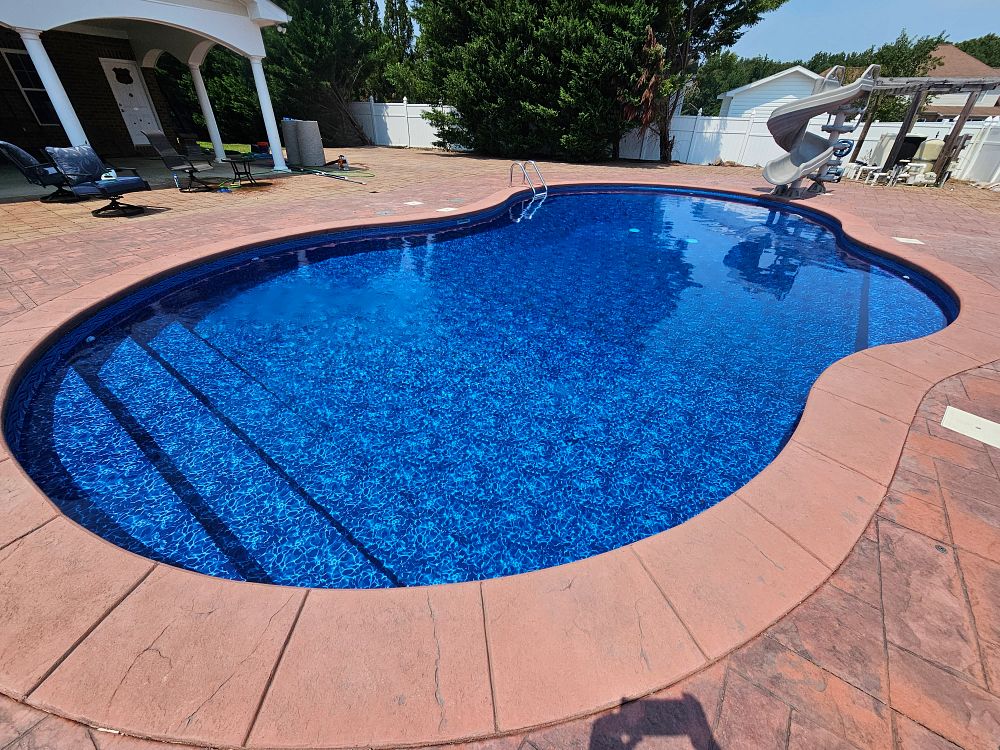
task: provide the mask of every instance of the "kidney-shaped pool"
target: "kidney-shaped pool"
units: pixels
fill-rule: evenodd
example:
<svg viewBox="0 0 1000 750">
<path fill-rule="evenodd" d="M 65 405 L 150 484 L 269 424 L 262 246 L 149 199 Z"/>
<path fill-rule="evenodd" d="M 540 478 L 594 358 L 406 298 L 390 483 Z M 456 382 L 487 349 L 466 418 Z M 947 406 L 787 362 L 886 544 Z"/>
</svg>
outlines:
<svg viewBox="0 0 1000 750">
<path fill-rule="evenodd" d="M 943 327 L 954 315 L 954 300 L 931 281 L 852 246 L 827 220 L 749 199 L 658 189 L 589 189 L 554 192 L 540 205 L 515 202 L 477 218 L 400 229 L 332 234 L 242 252 L 172 276 L 107 307 L 64 335 L 25 375 L 7 409 L 6 433 L 15 455 L 38 485 L 72 518 L 119 546 L 160 561 L 226 578 L 313 587 L 390 587 L 462 581 L 517 573 L 576 560 L 626 544 L 679 524 L 734 492 L 772 460 L 792 432 L 813 382 L 827 365 L 859 349 L 923 336 Z"/>
</svg>

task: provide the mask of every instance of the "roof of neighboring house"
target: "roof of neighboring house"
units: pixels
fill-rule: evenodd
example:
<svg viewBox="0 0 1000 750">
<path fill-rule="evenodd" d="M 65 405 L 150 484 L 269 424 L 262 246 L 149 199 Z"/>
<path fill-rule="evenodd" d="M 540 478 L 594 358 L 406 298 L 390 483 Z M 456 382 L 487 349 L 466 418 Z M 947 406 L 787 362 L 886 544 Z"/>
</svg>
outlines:
<svg viewBox="0 0 1000 750">
<path fill-rule="evenodd" d="M 790 75 L 797 74 L 804 75 L 814 80 L 818 80 L 823 77 L 799 65 L 795 65 L 772 75 L 720 94 L 717 98 L 722 99 L 736 95 L 757 87 Z"/>
<path fill-rule="evenodd" d="M 940 59 L 940 64 L 932 69 L 928 75 L 934 77 L 987 77 L 1000 75 L 1000 69 L 992 67 L 965 52 L 952 44 L 943 44 L 934 49 L 932 55 Z"/>
</svg>

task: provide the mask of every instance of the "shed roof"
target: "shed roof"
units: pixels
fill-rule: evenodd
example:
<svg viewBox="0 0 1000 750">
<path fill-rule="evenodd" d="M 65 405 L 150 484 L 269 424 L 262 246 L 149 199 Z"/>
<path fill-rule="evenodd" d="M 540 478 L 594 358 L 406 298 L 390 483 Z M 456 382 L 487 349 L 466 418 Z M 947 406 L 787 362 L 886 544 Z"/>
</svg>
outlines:
<svg viewBox="0 0 1000 750">
<path fill-rule="evenodd" d="M 797 74 L 802 74 L 813 80 L 818 80 L 823 77 L 800 65 L 796 65 L 778 72 L 772 75 L 752 82 L 743 86 L 730 90 L 719 95 L 718 98 L 721 99 L 735 95 L 790 75 Z"/>
</svg>

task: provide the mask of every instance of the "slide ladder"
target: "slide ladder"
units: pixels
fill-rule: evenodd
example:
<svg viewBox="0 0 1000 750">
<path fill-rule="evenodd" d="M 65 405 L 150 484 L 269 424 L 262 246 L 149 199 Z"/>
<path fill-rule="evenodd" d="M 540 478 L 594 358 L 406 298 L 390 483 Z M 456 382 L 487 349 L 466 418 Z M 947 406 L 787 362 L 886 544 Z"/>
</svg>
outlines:
<svg viewBox="0 0 1000 750">
<path fill-rule="evenodd" d="M 864 96 L 869 96 L 874 89 L 880 69 L 879 65 L 870 65 L 858 80 L 843 86 L 844 66 L 835 66 L 824 79 L 816 82 L 812 95 L 786 104 L 774 110 L 768 120 L 768 128 L 777 144 L 789 153 L 769 162 L 764 168 L 763 177 L 775 187 L 774 194 L 796 197 L 802 194 L 800 184 L 803 177 L 814 181 L 807 191 L 813 193 L 825 192 L 825 183 L 840 180 L 840 159 L 848 154 L 853 143 L 842 139 L 844 134 L 854 131 L 865 108 L 855 106 L 855 101 Z M 827 136 L 809 132 L 808 127 L 811 119 L 822 114 L 828 115 L 828 121 L 821 129 Z M 849 124 L 848 118 L 857 118 Z"/>
</svg>

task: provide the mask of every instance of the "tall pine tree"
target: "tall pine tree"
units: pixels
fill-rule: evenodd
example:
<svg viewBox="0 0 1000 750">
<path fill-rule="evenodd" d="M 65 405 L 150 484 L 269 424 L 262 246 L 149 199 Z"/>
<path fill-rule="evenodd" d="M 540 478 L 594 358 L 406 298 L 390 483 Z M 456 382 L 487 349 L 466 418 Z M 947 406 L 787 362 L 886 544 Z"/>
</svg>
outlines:
<svg viewBox="0 0 1000 750">
<path fill-rule="evenodd" d="M 377 0 L 359 0 L 359 14 L 362 27 L 365 31 L 381 30 L 381 24 Z"/>
<path fill-rule="evenodd" d="M 385 32 L 398 49 L 401 56 L 406 56 L 411 52 L 414 40 L 414 27 L 407 0 L 385 0 L 385 8 L 383 20 L 383 27 Z"/>
</svg>

